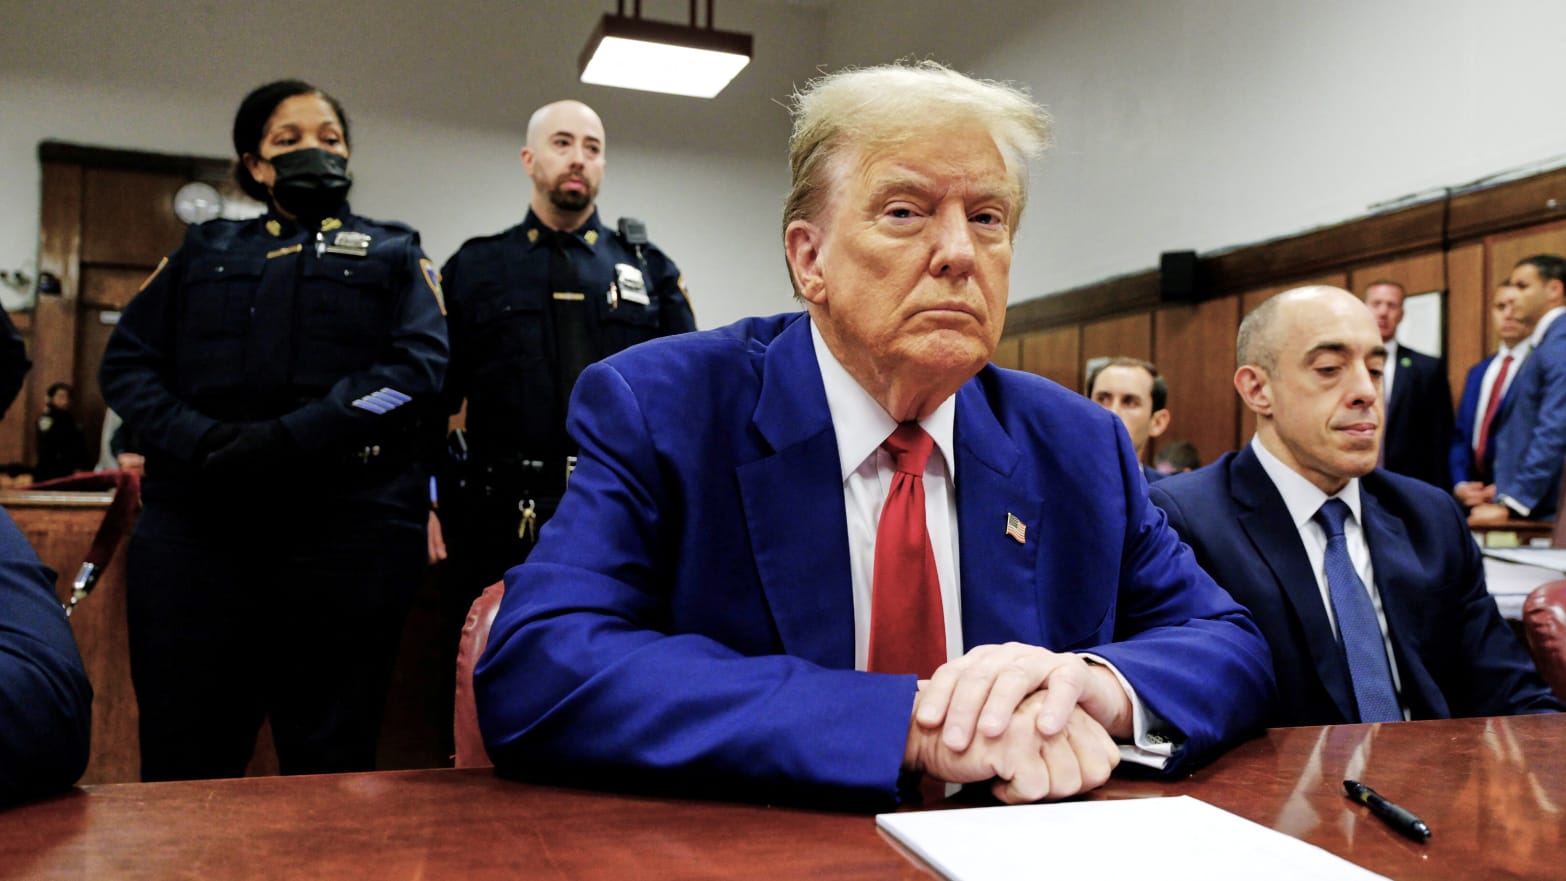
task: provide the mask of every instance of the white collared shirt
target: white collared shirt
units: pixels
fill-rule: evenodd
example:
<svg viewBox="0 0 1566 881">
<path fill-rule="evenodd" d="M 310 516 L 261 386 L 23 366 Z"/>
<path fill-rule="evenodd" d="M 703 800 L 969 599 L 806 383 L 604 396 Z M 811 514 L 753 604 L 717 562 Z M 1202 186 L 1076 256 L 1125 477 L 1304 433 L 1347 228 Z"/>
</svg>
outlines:
<svg viewBox="0 0 1566 881">
<path fill-rule="evenodd" d="M 1527 340 L 1531 348 L 1537 348 L 1542 341 L 1545 334 L 1552 323 L 1561 315 L 1566 312 L 1566 306 L 1557 306 L 1546 312 L 1539 320 L 1534 331 Z"/>
<path fill-rule="evenodd" d="M 838 446 L 847 518 L 855 629 L 855 670 L 867 670 L 875 548 L 880 514 L 895 474 L 891 455 L 879 446 L 899 425 L 837 361 L 812 321 L 811 332 Z M 953 436 L 956 397 L 950 397 L 919 423 L 935 442 L 935 450 L 926 463 L 924 478 L 926 522 L 936 563 L 944 619 L 948 661 L 963 655 L 959 557 L 956 524 Z"/>
<path fill-rule="evenodd" d="M 812 320 L 811 335 L 838 446 L 847 519 L 854 615 L 855 670 L 867 670 L 874 564 L 874 554 L 880 514 L 894 475 L 891 456 L 879 447 L 898 424 L 847 371 L 828 348 Z M 930 455 L 924 474 L 927 525 L 940 584 L 948 661 L 964 654 L 955 481 L 954 433 L 956 400 L 952 395 L 919 423 L 931 436 L 940 455 Z M 1109 669 L 1120 682 L 1132 705 L 1133 743 L 1119 745 L 1123 760 L 1156 768 L 1166 766 L 1174 745 L 1158 732 L 1167 725 L 1147 708 L 1118 669 L 1095 655 L 1084 654 Z"/>
<path fill-rule="evenodd" d="M 1350 559 L 1372 600 L 1393 680 L 1405 720 L 1409 713 L 1401 697 L 1401 684 L 1384 610 L 1375 580 L 1371 557 L 1362 523 L 1360 483 L 1358 478 L 1351 478 L 1344 488 L 1330 497 L 1300 474 L 1281 461 L 1255 435 L 1250 445 L 1263 468 L 1282 497 L 1305 551 L 1317 584 L 1320 597 L 1336 639 L 1337 626 L 1324 566 L 1327 537 L 1321 525 L 1313 519 L 1328 498 L 1340 498 L 1349 508 L 1351 516 L 1345 520 L 1344 533 Z"/>
</svg>

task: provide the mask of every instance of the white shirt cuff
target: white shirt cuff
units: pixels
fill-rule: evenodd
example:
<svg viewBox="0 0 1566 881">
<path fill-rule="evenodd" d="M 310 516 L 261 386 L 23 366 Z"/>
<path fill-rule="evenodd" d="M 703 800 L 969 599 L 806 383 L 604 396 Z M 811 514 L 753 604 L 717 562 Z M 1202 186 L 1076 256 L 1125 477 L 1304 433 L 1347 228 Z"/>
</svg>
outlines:
<svg viewBox="0 0 1566 881">
<path fill-rule="evenodd" d="M 1129 698 L 1132 708 L 1133 734 L 1132 743 L 1118 743 L 1122 760 L 1156 769 L 1162 769 L 1167 766 L 1179 744 L 1170 737 L 1168 723 L 1147 707 L 1140 699 L 1135 690 L 1115 666 L 1099 656 L 1089 653 L 1078 653 L 1081 657 L 1107 669 L 1114 675 Z"/>
<path fill-rule="evenodd" d="M 1531 512 L 1531 508 L 1526 507 L 1516 500 L 1509 496 L 1505 495 L 1499 495 L 1498 501 L 1514 512 L 1520 517 L 1527 518 Z"/>
</svg>

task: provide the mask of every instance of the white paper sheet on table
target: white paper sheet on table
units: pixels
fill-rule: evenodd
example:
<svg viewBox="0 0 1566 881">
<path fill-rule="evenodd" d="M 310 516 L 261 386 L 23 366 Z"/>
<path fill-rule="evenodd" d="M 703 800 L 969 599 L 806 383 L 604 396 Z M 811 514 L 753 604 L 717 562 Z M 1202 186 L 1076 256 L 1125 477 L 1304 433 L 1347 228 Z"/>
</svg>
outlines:
<svg viewBox="0 0 1566 881">
<path fill-rule="evenodd" d="M 1566 549 L 1556 548 L 1483 548 L 1483 556 L 1520 564 L 1554 570 L 1566 574 Z"/>
<path fill-rule="evenodd" d="M 952 881 L 988 881 L 992 879 L 1109 878 L 1218 881 L 1250 881 L 1264 877 L 1272 881 L 1331 881 L 1335 879 L 1385 879 L 1324 850 L 1188 796 L 882 814 L 876 824 Z"/>
</svg>

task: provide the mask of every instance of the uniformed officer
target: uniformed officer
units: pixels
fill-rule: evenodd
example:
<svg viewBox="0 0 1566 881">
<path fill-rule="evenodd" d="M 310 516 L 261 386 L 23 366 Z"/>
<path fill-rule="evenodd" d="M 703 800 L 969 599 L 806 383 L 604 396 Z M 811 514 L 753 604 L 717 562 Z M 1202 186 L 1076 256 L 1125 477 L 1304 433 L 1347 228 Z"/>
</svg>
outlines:
<svg viewBox="0 0 1566 881">
<path fill-rule="evenodd" d="M 587 105 L 569 100 L 547 104 L 531 116 L 520 161 L 534 184 L 526 220 L 505 232 L 467 241 L 443 268 L 442 279 L 448 295 L 452 358 L 444 396 L 452 413 L 467 403 L 465 436 L 451 439 L 452 462 L 438 502 L 449 550 L 448 597 L 458 619 L 481 589 L 524 560 L 564 489 L 575 447 L 565 432 L 565 409 L 577 377 L 587 365 L 639 342 L 694 329 L 694 320 L 678 268 L 633 221 L 622 220 L 617 230 L 604 227 L 594 205 L 605 168 L 605 134 L 599 116 Z"/>
<path fill-rule="evenodd" d="M 448 353 L 437 274 L 410 227 L 355 217 L 345 203 L 350 131 L 340 103 L 305 82 L 281 81 L 260 87 L 243 100 L 235 121 L 236 176 L 246 192 L 271 205 L 263 218 L 196 225 L 129 303 L 106 349 L 100 379 L 106 400 L 138 434 L 146 457 L 144 504 L 127 556 L 131 670 L 139 705 L 143 779 L 151 780 L 242 775 L 263 718 L 269 717 L 283 773 L 339 772 L 372 768 L 385 696 L 405 616 L 424 569 L 428 454 L 418 442 L 432 420 L 444 420 L 438 404 Z"/>
</svg>

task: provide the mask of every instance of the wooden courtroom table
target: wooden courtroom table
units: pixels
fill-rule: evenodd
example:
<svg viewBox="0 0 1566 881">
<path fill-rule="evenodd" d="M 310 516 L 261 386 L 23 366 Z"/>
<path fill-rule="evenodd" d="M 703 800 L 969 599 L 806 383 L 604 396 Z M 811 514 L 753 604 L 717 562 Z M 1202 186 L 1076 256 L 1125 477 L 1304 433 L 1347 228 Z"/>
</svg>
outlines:
<svg viewBox="0 0 1566 881">
<path fill-rule="evenodd" d="M 926 875 L 879 832 L 870 816 L 717 802 L 616 795 L 511 782 L 483 770 L 438 769 L 303 777 L 94 786 L 0 812 L 0 878 L 165 879 L 510 879 L 708 879 L 727 878 L 908 879 Z M 1117 778 L 1091 799 L 1188 794 L 1307 841 L 1395 879 L 1562 878 L 1566 872 L 1566 715 L 1271 730 L 1182 781 L 1161 783 Z M 1435 835 L 1425 846 L 1405 840 L 1342 794 L 1347 771 L 1428 820 Z"/>
</svg>

